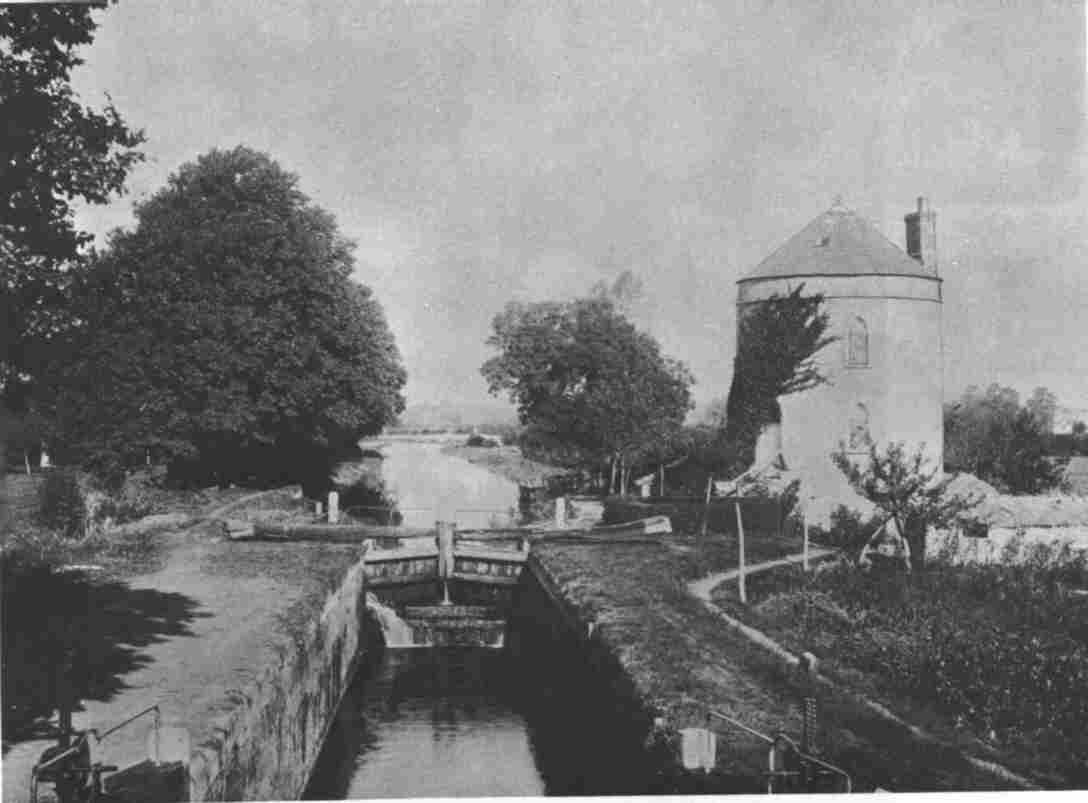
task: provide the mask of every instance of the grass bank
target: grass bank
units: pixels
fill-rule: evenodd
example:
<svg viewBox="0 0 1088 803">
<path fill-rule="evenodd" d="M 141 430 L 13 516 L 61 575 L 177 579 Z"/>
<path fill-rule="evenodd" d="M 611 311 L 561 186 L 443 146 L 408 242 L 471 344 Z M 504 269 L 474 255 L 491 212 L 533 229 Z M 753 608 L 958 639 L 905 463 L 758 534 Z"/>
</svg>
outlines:
<svg viewBox="0 0 1088 803">
<path fill-rule="evenodd" d="M 687 592 L 687 581 L 736 566 L 736 544 L 729 538 L 711 538 L 703 542 L 681 535 L 665 545 L 550 543 L 546 541 L 534 545 L 534 557 L 581 621 L 593 624 L 593 638 L 602 640 L 627 670 L 644 701 L 675 727 L 705 726 L 707 709 L 718 710 L 768 734 L 781 730 L 797 738 L 801 730 L 801 705 L 805 696 L 816 696 L 820 714 L 817 741 L 824 758 L 847 769 L 860 789 L 884 788 L 896 791 L 1003 789 L 1002 782 L 970 765 L 958 751 L 916 738 L 908 729 L 880 718 L 851 696 L 823 688 L 815 689 L 761 648 L 727 627 Z M 730 772 L 760 773 L 766 766 L 766 747 L 752 736 L 724 729 L 720 731 L 722 767 Z M 797 551 L 799 544 L 767 534 L 749 533 L 747 559 L 753 563 Z"/>
</svg>

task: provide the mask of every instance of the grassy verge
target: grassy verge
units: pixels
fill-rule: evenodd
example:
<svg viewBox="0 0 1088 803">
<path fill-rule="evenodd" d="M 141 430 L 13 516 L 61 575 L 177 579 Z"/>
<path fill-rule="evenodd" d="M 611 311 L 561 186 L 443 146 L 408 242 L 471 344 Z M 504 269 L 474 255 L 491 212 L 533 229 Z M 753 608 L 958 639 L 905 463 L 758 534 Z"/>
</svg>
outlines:
<svg viewBox="0 0 1088 803">
<path fill-rule="evenodd" d="M 677 727 L 704 726 L 707 709 L 714 708 L 767 734 L 782 730 L 797 738 L 800 733 L 800 708 L 804 696 L 817 696 L 821 713 L 818 743 L 826 759 L 849 769 L 859 789 L 925 790 L 1002 788 L 994 778 L 971 767 L 958 752 L 913 737 L 907 729 L 881 719 L 850 696 L 811 687 L 774 658 L 726 626 L 688 593 L 685 584 L 695 577 L 736 567 L 736 545 L 725 539 L 696 540 L 682 537 L 677 545 L 689 547 L 686 552 L 650 544 L 600 545 L 543 542 L 534 547 L 534 557 L 582 621 L 595 623 L 594 637 L 602 640 L 623 665 L 646 702 Z M 740 731 L 721 730 L 725 766 L 731 771 L 759 774 L 766 766 L 766 746 Z M 796 543 L 752 535 L 747 560 L 772 559 L 797 550 Z"/>
<path fill-rule="evenodd" d="M 1073 590 L 1088 583 L 1083 567 L 1010 566 L 962 567 L 934 564 L 922 576 L 908 578 L 894 574 L 866 574 L 846 563 L 806 575 L 796 566 L 784 567 L 749 579 L 749 605 L 741 606 L 733 588 L 719 588 L 714 601 L 728 612 L 757 627 L 795 652 L 807 650 L 821 658 L 823 673 L 888 705 L 896 714 L 942 738 L 1039 780 L 1046 786 L 1061 787 L 1088 783 L 1088 742 L 1081 727 L 1088 710 L 1083 698 L 1088 676 L 1088 599 Z"/>
</svg>

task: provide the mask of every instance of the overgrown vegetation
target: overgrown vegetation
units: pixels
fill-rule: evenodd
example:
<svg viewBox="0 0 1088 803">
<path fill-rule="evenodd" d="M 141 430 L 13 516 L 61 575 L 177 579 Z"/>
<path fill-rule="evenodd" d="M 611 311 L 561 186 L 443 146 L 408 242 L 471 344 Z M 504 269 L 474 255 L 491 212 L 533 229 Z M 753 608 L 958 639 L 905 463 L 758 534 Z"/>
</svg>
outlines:
<svg viewBox="0 0 1088 803">
<path fill-rule="evenodd" d="M 62 469 L 47 473 L 39 491 L 39 502 L 38 521 L 47 528 L 54 530 L 63 537 L 69 539 L 78 538 L 84 534 L 86 515 L 86 505 L 76 472 Z"/>
<path fill-rule="evenodd" d="M 745 611 L 746 619 L 788 641 L 796 649 L 810 649 L 840 669 L 860 670 L 894 693 L 934 709 L 994 747 L 1028 757 L 1032 769 L 1063 774 L 1067 782 L 1084 783 L 1088 778 L 1088 738 L 1083 729 L 1088 703 L 1082 691 L 1088 683 L 1088 597 L 1075 591 L 1088 588 L 1088 561 L 1068 551 L 1039 546 L 1025 563 L 1015 565 L 955 566 L 936 562 L 923 574 L 909 577 L 893 572 L 863 572 L 845 561 L 807 576 L 797 568 L 752 577 L 747 590 L 755 605 Z"/>
</svg>

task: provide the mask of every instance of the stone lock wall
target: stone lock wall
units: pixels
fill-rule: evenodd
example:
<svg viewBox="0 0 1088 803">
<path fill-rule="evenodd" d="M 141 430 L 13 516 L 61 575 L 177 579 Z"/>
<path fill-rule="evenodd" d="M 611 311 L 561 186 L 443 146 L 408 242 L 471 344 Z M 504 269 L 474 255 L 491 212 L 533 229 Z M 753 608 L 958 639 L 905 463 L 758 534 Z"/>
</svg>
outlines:
<svg viewBox="0 0 1088 803">
<path fill-rule="evenodd" d="M 298 799 L 306 786 L 328 730 L 358 662 L 366 650 L 365 570 L 361 561 L 350 569 L 340 587 L 328 597 L 319 617 L 307 629 L 301 643 L 284 645 L 281 662 L 268 668 L 255 684 L 225 701 L 228 713 L 212 725 L 213 735 L 193 747 L 189 771 L 189 799 L 193 801 L 230 800 L 277 800 Z"/>
</svg>

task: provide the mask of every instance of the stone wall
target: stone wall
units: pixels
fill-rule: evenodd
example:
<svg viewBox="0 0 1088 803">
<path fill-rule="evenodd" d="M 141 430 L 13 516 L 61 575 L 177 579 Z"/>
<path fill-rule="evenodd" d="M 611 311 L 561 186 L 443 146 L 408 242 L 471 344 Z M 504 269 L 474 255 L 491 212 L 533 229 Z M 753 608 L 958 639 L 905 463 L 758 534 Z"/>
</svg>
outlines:
<svg viewBox="0 0 1088 803">
<path fill-rule="evenodd" d="M 224 702 L 225 715 L 209 725 L 209 735 L 193 747 L 189 771 L 189 799 L 193 801 L 222 800 L 282 800 L 300 798 L 322 746 L 326 734 L 357 664 L 367 648 L 365 573 L 361 560 L 348 571 L 341 586 L 329 595 L 320 614 L 295 643 L 284 643 L 279 661 L 264 672 L 256 683 L 229 696 Z"/>
</svg>

